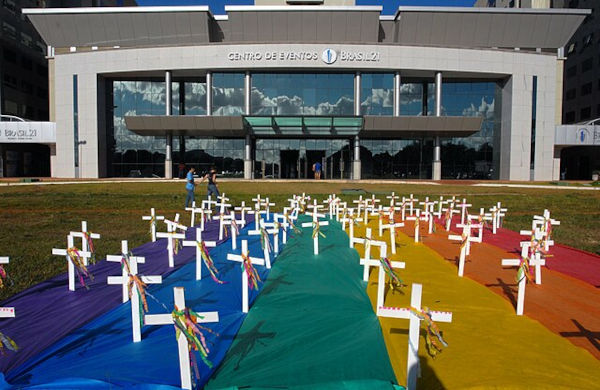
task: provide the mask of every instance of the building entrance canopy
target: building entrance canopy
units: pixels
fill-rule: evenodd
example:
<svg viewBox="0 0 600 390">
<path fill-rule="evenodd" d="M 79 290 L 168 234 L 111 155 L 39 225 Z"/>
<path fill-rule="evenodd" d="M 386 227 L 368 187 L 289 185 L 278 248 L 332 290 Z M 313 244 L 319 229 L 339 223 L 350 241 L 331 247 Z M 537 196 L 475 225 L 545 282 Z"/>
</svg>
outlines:
<svg viewBox="0 0 600 390">
<path fill-rule="evenodd" d="M 216 137 L 243 137 L 248 135 L 260 138 L 276 137 L 281 138 L 305 138 L 309 137 L 342 138 L 357 136 L 364 138 L 393 138 L 438 137 L 466 137 L 480 131 L 483 121 L 483 117 L 460 117 L 446 116 L 442 117 L 420 116 L 253 116 L 125 116 L 126 128 L 140 136 L 164 136 L 169 134 L 177 136 Z"/>
</svg>

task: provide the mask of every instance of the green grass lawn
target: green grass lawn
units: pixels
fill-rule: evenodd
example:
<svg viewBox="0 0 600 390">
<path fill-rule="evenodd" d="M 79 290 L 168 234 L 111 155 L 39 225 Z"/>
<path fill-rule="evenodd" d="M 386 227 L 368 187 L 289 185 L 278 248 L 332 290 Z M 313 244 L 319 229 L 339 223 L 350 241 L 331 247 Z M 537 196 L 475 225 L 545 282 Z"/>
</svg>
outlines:
<svg viewBox="0 0 600 390">
<path fill-rule="evenodd" d="M 127 239 L 131 249 L 149 241 L 148 222 L 141 220 L 141 216 L 149 213 L 150 207 L 156 207 L 157 213 L 172 219 L 177 212 L 182 213 L 182 221 L 189 225 L 189 214 L 182 209 L 185 197 L 184 181 L 177 183 L 170 182 L 113 184 L 109 183 L 0 187 L 0 256 L 10 256 L 10 264 L 5 267 L 14 282 L 0 291 L 0 299 L 4 299 L 34 284 L 66 271 L 65 258 L 50 255 L 52 247 L 64 248 L 69 230 L 79 230 L 81 221 L 87 220 L 90 231 L 102 234 L 102 239 L 95 242 L 97 254 L 102 257 L 109 253 L 119 253 L 121 240 Z M 252 182 L 221 182 L 220 187 L 236 205 L 243 200 L 248 201 L 259 192 L 270 197 L 281 208 L 293 194 L 305 192 L 322 199 L 332 192 L 340 194 L 342 189 L 357 188 L 372 192 L 385 201 L 385 194 L 393 191 L 401 195 L 415 194 L 418 198 L 456 195 L 467 199 L 473 205 L 472 212 L 477 212 L 480 206 L 488 208 L 500 200 L 509 210 L 503 226 L 515 230 L 530 228 L 532 215 L 541 214 L 544 208 L 550 209 L 553 217 L 561 220 L 561 226 L 554 229 L 554 238 L 557 242 L 600 254 L 600 192 L 511 188 L 492 188 L 452 185 L 445 186 L 343 183 L 287 182 L 269 183 L 256 181 Z M 198 187 L 197 200 L 206 193 L 206 187 Z M 352 200 L 358 196 L 340 195 L 344 200 Z"/>
</svg>

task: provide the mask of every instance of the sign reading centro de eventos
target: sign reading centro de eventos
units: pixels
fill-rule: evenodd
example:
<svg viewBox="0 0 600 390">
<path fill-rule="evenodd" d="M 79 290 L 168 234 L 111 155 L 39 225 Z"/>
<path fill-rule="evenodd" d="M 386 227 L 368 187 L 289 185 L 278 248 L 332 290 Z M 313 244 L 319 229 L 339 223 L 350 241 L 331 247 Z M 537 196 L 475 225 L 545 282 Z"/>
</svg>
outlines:
<svg viewBox="0 0 600 390">
<path fill-rule="evenodd" d="M 312 61 L 316 62 L 320 60 L 326 64 L 331 65 L 337 62 L 380 62 L 380 51 L 347 51 L 343 50 L 339 51 L 331 48 L 327 48 L 321 52 L 315 51 L 243 51 L 244 52 L 237 51 L 229 52 L 227 56 L 228 60 L 233 62 L 242 61 Z"/>
</svg>

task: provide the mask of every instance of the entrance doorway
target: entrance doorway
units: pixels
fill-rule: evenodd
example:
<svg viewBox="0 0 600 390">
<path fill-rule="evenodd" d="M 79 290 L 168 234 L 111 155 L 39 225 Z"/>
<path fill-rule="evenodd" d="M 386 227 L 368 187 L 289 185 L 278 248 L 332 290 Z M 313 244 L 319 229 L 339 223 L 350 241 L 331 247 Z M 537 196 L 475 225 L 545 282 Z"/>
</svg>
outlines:
<svg viewBox="0 0 600 390">
<path fill-rule="evenodd" d="M 280 177 L 286 179 L 297 179 L 299 174 L 298 170 L 299 162 L 299 150 L 280 150 L 280 157 L 281 167 L 280 171 L 281 175 Z"/>
<path fill-rule="evenodd" d="M 312 165 L 318 162 L 321 164 L 321 170 L 322 172 L 321 177 L 323 180 L 326 176 L 326 165 L 325 161 L 326 151 L 324 150 L 306 150 L 306 154 L 308 169 L 308 178 L 314 178 L 314 173 L 312 170 Z"/>
</svg>

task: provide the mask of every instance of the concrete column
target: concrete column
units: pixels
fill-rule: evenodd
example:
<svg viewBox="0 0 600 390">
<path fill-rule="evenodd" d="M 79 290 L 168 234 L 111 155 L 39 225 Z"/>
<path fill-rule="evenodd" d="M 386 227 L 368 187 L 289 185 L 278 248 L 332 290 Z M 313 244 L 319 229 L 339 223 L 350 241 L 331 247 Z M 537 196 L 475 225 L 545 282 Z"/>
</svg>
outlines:
<svg viewBox="0 0 600 390">
<path fill-rule="evenodd" d="M 253 164 L 252 159 L 252 140 L 250 135 L 246 135 L 245 139 L 245 143 L 244 166 L 244 179 L 252 179 L 253 170 L 252 167 Z"/>
<path fill-rule="evenodd" d="M 50 152 L 50 177 L 56 177 L 57 171 L 57 163 L 56 148 L 56 144 L 49 144 Z"/>
<path fill-rule="evenodd" d="M 165 92 L 166 96 L 165 103 L 165 115 L 168 116 L 172 115 L 172 71 L 165 71 Z M 165 179 L 172 179 L 172 133 L 168 132 L 166 136 L 166 142 L 165 165 Z"/>
<path fill-rule="evenodd" d="M 396 72 L 394 76 L 394 100 L 393 105 L 394 103 L 393 115 L 396 116 L 400 116 L 401 98 L 400 94 L 401 84 L 401 77 L 400 72 Z"/>
<path fill-rule="evenodd" d="M 354 114 L 357 115 L 361 115 L 361 76 L 360 72 L 356 72 L 355 76 L 354 91 L 354 98 L 355 102 L 354 107 Z"/>
<path fill-rule="evenodd" d="M 208 116 L 212 115 L 212 74 L 209 70 L 206 75 L 206 112 Z"/>
<path fill-rule="evenodd" d="M 432 180 L 441 180 L 441 144 L 440 137 L 436 136 L 434 140 L 433 160 L 432 169 Z M 442 111 L 442 72 L 436 72 L 435 77 L 435 116 L 440 118 Z"/>
<path fill-rule="evenodd" d="M 552 180 L 553 180 L 557 181 L 561 179 L 560 173 L 561 173 L 560 169 L 561 163 L 561 155 L 562 147 L 555 146 L 554 149 L 553 161 L 553 165 Z"/>
<path fill-rule="evenodd" d="M 251 76 L 250 72 L 246 72 L 245 75 L 245 113 L 246 115 L 250 115 L 251 111 Z"/>
<path fill-rule="evenodd" d="M 356 180 L 360 180 L 361 178 L 361 170 L 360 149 L 360 140 L 358 136 L 355 136 L 354 141 L 354 148 L 353 169 L 353 179 Z"/>
</svg>

